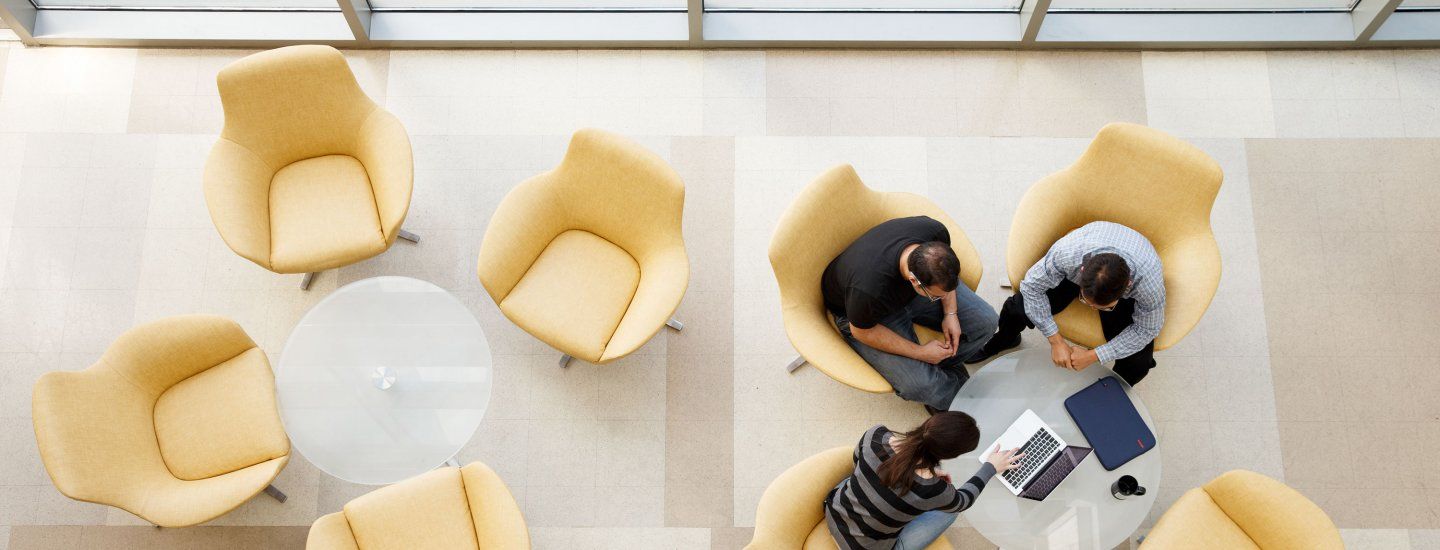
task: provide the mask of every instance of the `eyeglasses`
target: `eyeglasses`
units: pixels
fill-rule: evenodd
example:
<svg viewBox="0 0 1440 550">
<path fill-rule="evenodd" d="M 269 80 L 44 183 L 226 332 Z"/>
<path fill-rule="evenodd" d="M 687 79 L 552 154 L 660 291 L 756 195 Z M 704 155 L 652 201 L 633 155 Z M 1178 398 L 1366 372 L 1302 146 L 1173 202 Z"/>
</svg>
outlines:
<svg viewBox="0 0 1440 550">
<path fill-rule="evenodd" d="M 943 298 L 930 295 L 924 286 L 915 278 L 911 276 L 910 280 L 915 287 L 931 302 L 939 301 Z"/>
<path fill-rule="evenodd" d="M 1106 312 L 1111 312 L 1115 310 L 1116 305 L 1113 304 L 1109 306 L 1101 307 L 1095 305 L 1091 303 L 1082 295 L 1078 297 L 1081 301 L 1081 302 L 1090 307 L 1099 311 Z"/>
</svg>

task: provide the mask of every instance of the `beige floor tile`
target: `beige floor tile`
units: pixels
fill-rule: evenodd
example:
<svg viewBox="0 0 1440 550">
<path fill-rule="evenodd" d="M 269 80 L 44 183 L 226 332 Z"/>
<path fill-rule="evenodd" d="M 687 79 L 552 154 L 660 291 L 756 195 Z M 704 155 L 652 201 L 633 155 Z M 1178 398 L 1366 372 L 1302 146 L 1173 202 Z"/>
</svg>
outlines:
<svg viewBox="0 0 1440 550">
<path fill-rule="evenodd" d="M 1298 487 L 1313 487 L 1329 489 L 1354 486 L 1355 458 L 1347 443 L 1352 434 L 1349 426 L 1339 422 L 1287 422 L 1278 423 L 1281 450 L 1287 482 Z"/>
<path fill-rule="evenodd" d="M 81 502 L 67 498 L 47 483 L 43 485 L 26 485 L 0 486 L 0 524 L 15 526 L 22 525 L 98 525 L 104 521 L 108 508 L 100 505 Z"/>
<path fill-rule="evenodd" d="M 4 283 L 6 288 L 17 289 L 61 290 L 70 288 L 78 242 L 79 231 L 73 227 L 59 228 L 38 228 L 18 227 L 11 230 Z"/>
<path fill-rule="evenodd" d="M 1383 550 L 1407 550 L 1412 548 L 1410 534 L 1406 529 L 1341 529 L 1341 535 L 1346 548 L 1357 550 L 1366 550 L 1370 549 Z"/>
</svg>

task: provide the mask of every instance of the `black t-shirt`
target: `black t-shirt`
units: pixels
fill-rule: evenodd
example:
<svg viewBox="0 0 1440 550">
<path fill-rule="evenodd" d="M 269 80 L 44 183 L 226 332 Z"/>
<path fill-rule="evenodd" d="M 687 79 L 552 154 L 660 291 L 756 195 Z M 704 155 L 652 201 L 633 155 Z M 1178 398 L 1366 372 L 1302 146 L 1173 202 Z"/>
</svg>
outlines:
<svg viewBox="0 0 1440 550">
<path fill-rule="evenodd" d="M 891 220 L 877 225 L 858 238 L 828 265 L 822 276 L 822 292 L 827 309 L 837 316 L 845 316 L 852 326 L 865 329 L 873 327 L 889 314 L 909 304 L 917 295 L 912 285 L 899 272 L 899 260 L 904 248 L 910 245 L 931 241 L 950 243 L 950 237 L 945 225 L 925 215 Z"/>
</svg>

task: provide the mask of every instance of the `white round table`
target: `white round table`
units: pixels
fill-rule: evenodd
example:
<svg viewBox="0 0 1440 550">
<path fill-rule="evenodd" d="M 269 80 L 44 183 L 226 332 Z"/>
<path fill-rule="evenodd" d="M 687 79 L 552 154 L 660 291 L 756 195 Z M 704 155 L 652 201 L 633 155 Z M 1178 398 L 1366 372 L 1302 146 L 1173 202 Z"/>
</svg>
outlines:
<svg viewBox="0 0 1440 550">
<path fill-rule="evenodd" d="M 356 281 L 337 290 L 309 310 L 292 332 L 281 355 L 276 383 L 280 410 L 286 430 L 298 451 L 321 470 L 344 481 L 365 484 L 388 484 L 420 474 L 445 464 L 469 441 L 480 424 L 490 397 L 492 378 L 490 349 L 478 322 L 463 303 L 439 287 L 417 279 L 387 276 Z"/>
<path fill-rule="evenodd" d="M 1152 507 L 1161 482 L 1161 452 L 1157 434 L 1156 447 L 1112 471 L 1106 471 L 1092 453 L 1043 501 L 1026 500 L 1012 494 L 997 480 L 992 479 L 972 507 L 963 513 L 972 526 L 990 541 L 1005 550 L 1036 549 L 1113 549 L 1124 541 L 1140 526 Z M 989 452 L 994 442 L 1025 409 L 1031 409 L 1069 445 L 1090 446 L 1065 409 L 1063 400 L 1112 372 L 1098 363 L 1078 373 L 1053 366 L 1048 349 L 1024 349 L 996 359 L 984 367 L 962 387 L 949 409 L 966 412 L 975 418 L 981 430 L 981 447 L 941 466 L 958 480 L 966 478 L 980 465 L 976 457 Z M 1111 495 L 1110 485 L 1122 475 L 1133 475 L 1148 492 L 1119 501 Z M 1122 384 L 1144 421 L 1154 432 L 1154 422 L 1135 392 Z"/>
</svg>

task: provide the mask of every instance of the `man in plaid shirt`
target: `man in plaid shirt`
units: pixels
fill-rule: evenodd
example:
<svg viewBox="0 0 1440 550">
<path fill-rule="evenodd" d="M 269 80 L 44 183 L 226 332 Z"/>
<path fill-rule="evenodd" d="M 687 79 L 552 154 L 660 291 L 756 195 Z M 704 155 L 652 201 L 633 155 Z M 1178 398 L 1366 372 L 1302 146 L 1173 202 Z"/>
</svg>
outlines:
<svg viewBox="0 0 1440 550">
<path fill-rule="evenodd" d="M 1028 326 L 1036 328 L 1050 341 L 1053 362 L 1059 367 L 1081 370 L 1096 362 L 1114 362 L 1113 371 L 1131 385 L 1137 384 L 1156 365 L 1153 356 L 1154 341 L 1164 322 L 1165 289 L 1161 262 L 1154 248 L 1144 236 L 1130 228 L 1112 222 L 1092 222 L 1069 233 L 1054 244 L 1043 258 L 1028 270 L 1016 294 L 1007 299 L 1001 311 L 996 334 L 970 362 L 980 362 L 1019 346 L 1021 331 Z M 1106 343 L 1092 350 L 1070 345 L 1061 337 L 1053 315 L 1069 306 L 1077 297 L 1086 305 L 1098 311 Z"/>
</svg>

